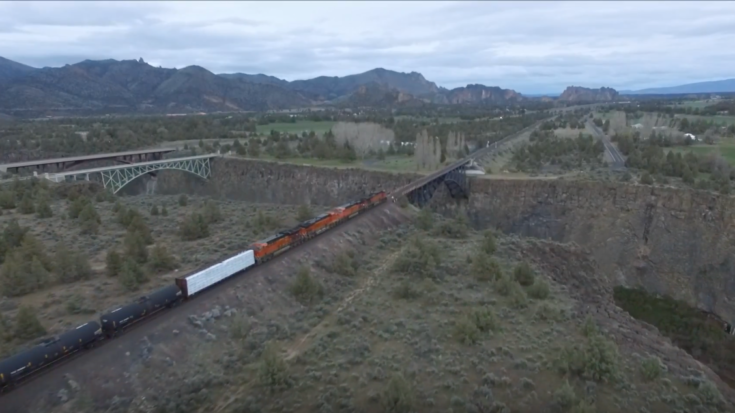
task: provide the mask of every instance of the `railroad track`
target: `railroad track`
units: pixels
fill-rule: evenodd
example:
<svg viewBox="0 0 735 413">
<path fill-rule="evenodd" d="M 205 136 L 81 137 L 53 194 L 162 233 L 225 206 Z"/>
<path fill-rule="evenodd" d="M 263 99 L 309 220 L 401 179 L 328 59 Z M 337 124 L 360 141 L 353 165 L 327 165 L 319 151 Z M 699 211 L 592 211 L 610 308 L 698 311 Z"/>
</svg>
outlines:
<svg viewBox="0 0 735 413">
<path fill-rule="evenodd" d="M 104 338 L 97 341 L 91 346 L 86 349 L 80 349 L 49 364 L 20 379 L 12 386 L 0 388 L 0 398 L 29 383 L 63 367 L 75 360 L 87 354 L 115 341 L 133 331 L 173 312 L 202 301 L 201 297 L 210 297 L 218 292 L 222 292 L 221 286 L 230 285 L 236 279 L 240 280 L 242 276 L 252 270 L 269 268 L 282 258 L 298 250 L 304 245 L 309 245 L 308 241 L 290 248 L 273 259 L 264 262 L 256 266 L 252 266 L 221 281 L 211 288 L 206 289 L 170 308 L 164 307 L 154 313 L 131 324 L 121 332 L 119 336 L 112 338 Z M 328 230 L 315 236 L 309 240 L 322 239 L 325 235 L 334 234 L 334 230 L 342 227 L 346 224 L 359 221 L 373 211 L 388 208 L 391 203 L 385 202 L 359 214 L 353 218 L 340 223 Z"/>
<path fill-rule="evenodd" d="M 81 349 L 57 360 L 50 364 L 22 378 L 12 386 L 1 389 L 0 396 L 8 394 L 16 389 L 66 365 L 88 353 L 115 341 L 119 337 L 99 339 L 91 346 L 85 349 Z M 431 174 L 392 192 L 394 194 L 405 194 L 413 190 L 469 161 L 481 156 L 495 148 L 485 147 Z M 197 302 L 200 296 L 210 296 L 215 291 L 222 291 L 219 286 L 226 285 L 254 268 L 266 268 L 278 259 L 273 259 L 256 266 L 248 268 L 219 282 L 215 287 L 203 291 L 192 298 L 178 303 L 174 308 L 185 307 L 193 302 Z M 128 332 L 146 325 L 175 310 L 172 308 L 162 307 L 159 311 L 129 325 L 120 335 L 124 335 Z M 343 222 L 329 230 L 317 235 L 313 239 L 317 239 L 327 234 L 334 234 L 332 230 L 341 227 L 347 223 L 357 221 L 375 210 L 386 208 L 389 202 L 366 211 L 353 218 Z M 538 126 L 544 120 L 536 122 L 532 125 L 502 139 L 497 143 L 504 143 Z M 286 256 L 309 242 L 305 242 L 289 249 L 276 258 Z"/>
</svg>

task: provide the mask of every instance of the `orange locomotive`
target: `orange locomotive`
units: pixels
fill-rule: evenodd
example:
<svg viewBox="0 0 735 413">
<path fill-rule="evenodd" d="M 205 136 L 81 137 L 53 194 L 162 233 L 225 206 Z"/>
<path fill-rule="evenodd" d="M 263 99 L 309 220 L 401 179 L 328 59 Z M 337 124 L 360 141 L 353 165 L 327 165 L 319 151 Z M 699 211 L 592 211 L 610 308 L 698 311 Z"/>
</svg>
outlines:
<svg viewBox="0 0 735 413">
<path fill-rule="evenodd" d="M 339 206 L 312 219 L 303 222 L 292 228 L 280 232 L 266 239 L 251 244 L 257 264 L 267 261 L 280 254 L 314 237 L 331 228 L 352 218 L 360 213 L 379 205 L 387 199 L 386 193 L 383 191 L 372 194 L 360 200 Z"/>
</svg>

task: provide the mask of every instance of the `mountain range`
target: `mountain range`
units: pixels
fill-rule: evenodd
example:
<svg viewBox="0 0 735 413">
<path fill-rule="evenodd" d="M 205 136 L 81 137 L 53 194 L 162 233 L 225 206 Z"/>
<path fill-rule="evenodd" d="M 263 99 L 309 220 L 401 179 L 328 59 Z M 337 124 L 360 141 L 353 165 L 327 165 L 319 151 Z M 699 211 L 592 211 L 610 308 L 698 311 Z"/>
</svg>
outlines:
<svg viewBox="0 0 735 413">
<path fill-rule="evenodd" d="M 621 91 L 620 94 L 631 95 L 640 95 L 659 94 L 663 95 L 670 94 L 695 94 L 718 93 L 731 93 L 735 92 L 735 79 L 727 79 L 723 80 L 692 83 L 677 86 L 654 88 L 649 88 L 640 90 L 632 91 L 629 90 Z"/>
<path fill-rule="evenodd" d="M 356 107 L 367 106 L 381 107 L 414 106 L 432 103 L 449 105 L 464 104 L 510 105 L 527 100 L 556 100 L 564 102 L 600 102 L 616 100 L 619 92 L 609 88 L 592 89 L 570 86 L 557 98 L 524 96 L 514 90 L 476 84 L 450 89 L 440 87 L 417 72 L 404 73 L 378 68 L 363 73 L 341 77 L 320 76 L 312 79 L 289 81 L 263 74 L 216 74 L 200 66 L 190 66 L 180 69 L 155 67 L 142 60 L 88 60 L 61 67 L 35 68 L 0 57 L 0 115 L 33 116 L 61 114 L 146 113 L 163 113 L 278 110 L 328 105 Z"/>
</svg>

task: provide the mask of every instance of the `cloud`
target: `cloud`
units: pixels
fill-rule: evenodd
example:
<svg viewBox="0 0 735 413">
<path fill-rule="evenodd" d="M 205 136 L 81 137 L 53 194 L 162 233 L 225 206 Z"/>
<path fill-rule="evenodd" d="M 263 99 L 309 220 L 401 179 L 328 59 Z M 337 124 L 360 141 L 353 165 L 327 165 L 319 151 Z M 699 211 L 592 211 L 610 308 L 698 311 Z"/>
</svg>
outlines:
<svg viewBox="0 0 735 413">
<path fill-rule="evenodd" d="M 380 67 L 406 72 L 417 71 L 442 86 L 450 88 L 475 83 L 512 88 L 527 93 L 561 91 L 566 85 L 610 86 L 622 89 L 652 87 L 732 77 L 735 55 L 731 45 L 735 35 L 735 3 L 727 2 L 459 2 L 158 2 L 0 2 L 0 56 L 35 66 L 58 66 L 86 59 L 143 59 L 165 67 L 182 67 L 197 64 L 217 73 L 229 72 L 264 73 L 292 80 L 321 76 L 344 76 Z"/>
</svg>

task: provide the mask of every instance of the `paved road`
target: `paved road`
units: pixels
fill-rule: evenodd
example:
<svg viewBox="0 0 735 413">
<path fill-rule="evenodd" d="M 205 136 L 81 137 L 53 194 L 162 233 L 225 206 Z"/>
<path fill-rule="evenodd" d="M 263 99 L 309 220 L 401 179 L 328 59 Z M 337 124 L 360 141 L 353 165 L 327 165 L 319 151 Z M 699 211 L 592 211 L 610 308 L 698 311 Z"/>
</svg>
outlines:
<svg viewBox="0 0 735 413">
<path fill-rule="evenodd" d="M 612 166 L 615 168 L 625 169 L 625 158 L 613 144 L 600 128 L 593 123 L 588 120 L 587 125 L 602 141 L 605 147 L 606 153 L 607 151 L 612 160 Z"/>
</svg>

